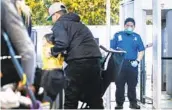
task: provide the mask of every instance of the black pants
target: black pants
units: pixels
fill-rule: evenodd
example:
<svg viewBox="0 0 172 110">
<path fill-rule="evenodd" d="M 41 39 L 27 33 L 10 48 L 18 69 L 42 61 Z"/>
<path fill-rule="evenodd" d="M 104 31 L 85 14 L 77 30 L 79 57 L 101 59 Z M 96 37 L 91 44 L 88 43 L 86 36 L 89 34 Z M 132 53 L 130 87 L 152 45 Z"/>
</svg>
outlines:
<svg viewBox="0 0 172 110">
<path fill-rule="evenodd" d="M 128 96 L 130 103 L 137 103 L 136 96 L 136 87 L 138 80 L 138 67 L 132 67 L 130 61 L 126 60 L 125 60 L 123 64 L 121 72 L 118 77 L 116 83 L 116 103 L 119 105 L 123 105 L 123 104 L 125 100 L 125 95 L 124 97 L 125 91 L 125 85 L 127 82 L 128 88 Z"/>
<path fill-rule="evenodd" d="M 65 90 L 65 101 L 64 108 L 67 109 L 77 109 L 78 105 L 78 101 L 80 100 L 82 95 L 84 94 L 84 101 L 93 109 L 99 109 L 103 108 L 103 103 L 101 95 L 101 88 L 100 67 L 100 59 L 96 58 L 92 59 L 84 59 L 76 60 L 68 62 L 68 65 L 66 69 L 66 72 L 68 80 L 69 81 L 67 86 Z"/>
</svg>

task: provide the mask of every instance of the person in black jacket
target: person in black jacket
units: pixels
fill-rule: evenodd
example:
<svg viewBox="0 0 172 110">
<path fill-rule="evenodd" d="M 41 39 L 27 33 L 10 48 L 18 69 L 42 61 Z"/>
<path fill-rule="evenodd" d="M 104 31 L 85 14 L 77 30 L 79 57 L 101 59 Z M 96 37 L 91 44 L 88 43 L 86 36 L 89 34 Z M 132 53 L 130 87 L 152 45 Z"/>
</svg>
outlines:
<svg viewBox="0 0 172 110">
<path fill-rule="evenodd" d="M 102 109 L 103 107 L 103 103 L 101 95 L 101 82 L 100 71 L 101 67 L 100 66 L 100 62 L 101 54 L 98 46 L 91 32 L 85 25 L 80 22 L 80 18 L 77 14 L 71 13 L 67 13 L 67 10 L 64 4 L 60 2 L 56 2 L 49 7 L 49 15 L 48 20 L 52 20 L 54 24 L 53 29 L 52 27 L 54 46 L 48 51 L 49 55 L 57 56 L 60 52 L 67 51 L 67 55 L 65 57 L 65 61 L 66 61 L 68 65 L 65 71 L 66 71 L 67 76 L 68 80 L 69 81 L 67 86 L 65 89 L 65 101 L 64 108 L 67 109 L 76 109 L 78 105 L 78 101 L 81 99 L 81 95 L 85 94 L 84 95 L 84 99 L 83 100 L 88 104 L 90 108 L 95 109 Z"/>
</svg>

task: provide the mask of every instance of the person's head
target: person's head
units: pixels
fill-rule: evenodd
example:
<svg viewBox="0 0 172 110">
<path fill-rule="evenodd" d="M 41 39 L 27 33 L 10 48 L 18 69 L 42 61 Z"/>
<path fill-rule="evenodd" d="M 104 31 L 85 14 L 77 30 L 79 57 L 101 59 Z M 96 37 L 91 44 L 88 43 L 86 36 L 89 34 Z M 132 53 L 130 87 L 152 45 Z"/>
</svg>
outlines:
<svg viewBox="0 0 172 110">
<path fill-rule="evenodd" d="M 53 37 L 52 33 L 48 33 L 50 34 L 45 34 L 43 38 L 45 40 L 46 40 L 47 43 L 52 44 L 53 44 Z"/>
<path fill-rule="evenodd" d="M 54 23 L 63 15 L 67 13 L 67 11 L 66 7 L 63 3 L 59 2 L 55 2 L 57 3 L 54 3 L 50 6 L 48 12 L 49 10 L 49 16 L 47 20 L 52 20 L 53 24 Z"/>
<path fill-rule="evenodd" d="M 132 33 L 135 27 L 135 20 L 132 18 L 127 18 L 124 23 L 124 27 L 126 32 L 130 34 L 131 33 Z"/>
</svg>

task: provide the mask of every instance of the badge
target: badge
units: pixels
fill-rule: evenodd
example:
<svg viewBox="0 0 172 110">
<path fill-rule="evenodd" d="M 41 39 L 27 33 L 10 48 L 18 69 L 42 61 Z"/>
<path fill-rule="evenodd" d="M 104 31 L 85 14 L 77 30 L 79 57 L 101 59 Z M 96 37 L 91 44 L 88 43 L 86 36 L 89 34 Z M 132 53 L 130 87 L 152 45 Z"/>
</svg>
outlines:
<svg viewBox="0 0 172 110">
<path fill-rule="evenodd" d="M 122 36 L 120 34 L 118 37 L 118 41 L 122 41 Z"/>
<path fill-rule="evenodd" d="M 137 41 L 137 37 L 136 38 L 135 36 L 134 41 Z"/>
</svg>

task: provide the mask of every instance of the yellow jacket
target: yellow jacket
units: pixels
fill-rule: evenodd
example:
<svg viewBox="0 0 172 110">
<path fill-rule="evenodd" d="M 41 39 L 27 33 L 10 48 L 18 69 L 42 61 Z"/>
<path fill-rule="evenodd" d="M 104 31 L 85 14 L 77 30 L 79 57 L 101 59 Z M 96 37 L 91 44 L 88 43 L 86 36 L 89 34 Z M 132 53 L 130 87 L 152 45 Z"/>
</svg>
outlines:
<svg viewBox="0 0 172 110">
<path fill-rule="evenodd" d="M 52 56 L 51 57 L 47 57 L 46 54 L 47 49 L 49 49 L 55 45 L 53 45 L 51 44 L 46 42 L 43 46 L 42 53 L 43 68 L 41 69 L 46 70 L 50 70 L 60 68 L 62 68 L 64 59 L 65 58 L 61 56 L 63 55 L 59 54 L 57 58 Z"/>
</svg>

